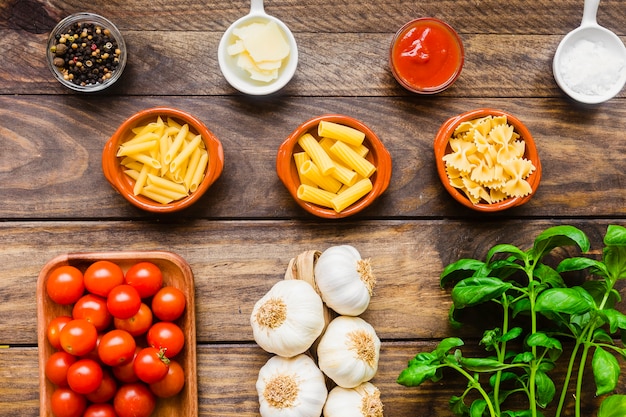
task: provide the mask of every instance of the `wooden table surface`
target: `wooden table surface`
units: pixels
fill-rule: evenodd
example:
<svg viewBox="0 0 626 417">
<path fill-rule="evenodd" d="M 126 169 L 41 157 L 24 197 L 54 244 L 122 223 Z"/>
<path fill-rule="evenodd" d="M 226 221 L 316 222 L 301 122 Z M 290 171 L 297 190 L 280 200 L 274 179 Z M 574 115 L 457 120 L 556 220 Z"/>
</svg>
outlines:
<svg viewBox="0 0 626 417">
<path fill-rule="evenodd" d="M 37 347 L 36 286 L 39 270 L 54 256 L 71 252 L 165 250 L 181 255 L 191 266 L 195 279 L 199 411 L 202 416 L 259 416 L 254 384 L 260 366 L 270 357 L 254 343 L 248 317 L 255 302 L 283 275 L 290 259 L 303 251 L 350 243 L 372 261 L 379 285 L 364 318 L 372 324 L 383 341 L 378 374 L 373 381 L 381 391 L 387 417 L 449 416 L 448 398 L 463 391 L 463 381 L 456 380 L 409 389 L 396 384 L 395 379 L 411 357 L 449 335 L 468 335 L 448 327 L 449 292 L 439 288 L 438 278 L 444 266 L 462 257 L 482 257 L 494 243 L 506 242 L 528 248 L 539 231 L 556 224 L 573 224 L 589 235 L 594 251 L 600 250 L 607 224 L 626 224 L 626 91 L 604 104 L 592 107 L 577 105 L 561 93 L 552 76 L 552 57 L 561 38 L 581 23 L 583 0 L 470 0 L 266 1 L 264 10 L 286 22 L 296 37 L 301 57 L 295 77 L 279 94 L 263 98 L 245 97 L 233 90 L 222 77 L 217 60 L 217 45 L 226 27 L 249 11 L 248 1 L 153 0 L 112 1 L 6 0 L 0 3 L 0 240 L 0 397 L 1 416 L 37 416 L 39 408 Z M 224 144 L 225 164 L 223 174 L 198 203 L 182 213 L 164 216 L 149 215 L 129 205 L 103 178 L 100 161 L 102 146 L 118 125 L 138 110 L 159 105 L 174 106 L 199 117 Z M 278 146 L 299 123 L 324 113 L 343 113 L 361 120 L 377 133 L 394 158 L 390 188 L 375 204 L 360 214 L 337 222 L 316 218 L 299 209 L 275 174 L 275 158 Z M 462 207 L 448 196 L 436 175 L 432 144 L 437 129 L 448 117 L 480 107 L 502 108 L 518 116 L 533 133 L 542 160 L 543 176 L 539 190 L 528 204 L 500 214 L 483 215 Z M 81 95 L 70 92 L 54 80 L 44 61 L 47 34 L 61 18 L 79 11 L 96 12 L 114 21 L 125 37 L 130 59 L 120 82 L 105 94 Z M 422 97 L 408 93 L 395 82 L 388 68 L 388 46 L 395 31 L 407 21 L 420 16 L 440 17 L 458 30 L 465 46 L 465 68 L 455 85 L 439 95 Z M 598 14 L 598 22 L 626 38 L 626 8 L 621 0 L 602 0 Z"/>
</svg>

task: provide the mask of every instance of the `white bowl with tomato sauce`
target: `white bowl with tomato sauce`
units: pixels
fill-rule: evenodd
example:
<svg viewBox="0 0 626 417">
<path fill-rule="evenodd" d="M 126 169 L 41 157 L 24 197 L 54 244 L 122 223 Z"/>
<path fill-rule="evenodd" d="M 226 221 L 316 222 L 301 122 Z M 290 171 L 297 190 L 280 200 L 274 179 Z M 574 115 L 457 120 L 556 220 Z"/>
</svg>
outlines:
<svg viewBox="0 0 626 417">
<path fill-rule="evenodd" d="M 391 71 L 398 83 L 411 92 L 422 94 L 435 94 L 443 91 L 452 85 L 461 73 L 464 63 L 464 49 L 462 41 L 456 31 L 448 24 L 436 18 L 428 17 L 414 19 L 407 23 L 398 30 L 391 43 L 389 59 Z"/>
</svg>

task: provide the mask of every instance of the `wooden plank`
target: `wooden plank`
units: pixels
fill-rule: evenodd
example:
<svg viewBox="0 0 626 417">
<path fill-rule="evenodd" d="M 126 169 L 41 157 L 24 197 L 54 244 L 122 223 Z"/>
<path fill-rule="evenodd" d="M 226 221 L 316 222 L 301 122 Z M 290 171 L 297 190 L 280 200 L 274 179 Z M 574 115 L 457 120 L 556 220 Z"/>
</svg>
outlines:
<svg viewBox="0 0 626 417">
<path fill-rule="evenodd" d="M 115 97 L 0 96 L 0 146 L 7 151 L 0 154 L 0 217 L 7 219 L 52 218 L 140 218 L 148 216 L 130 205 L 105 180 L 101 170 L 101 154 L 104 143 L 124 119 L 141 109 L 159 105 L 168 105 L 189 111 L 203 121 L 224 144 L 225 166 L 222 175 L 199 202 L 183 213 L 185 218 L 313 218 L 297 206 L 275 174 L 275 160 L 278 146 L 298 124 L 323 113 L 343 113 L 359 119 L 377 133 L 392 155 L 393 171 L 390 187 L 376 203 L 356 218 L 436 218 L 476 216 L 475 212 L 464 208 L 447 195 L 436 174 L 432 146 L 432 142 L 439 127 L 447 118 L 472 109 L 487 106 L 507 110 L 523 121 L 535 137 L 543 168 L 543 177 L 536 196 L 526 205 L 490 217 L 528 216 L 537 217 L 619 216 L 626 214 L 626 190 L 623 186 L 622 174 L 626 168 L 626 142 L 623 137 L 626 108 L 620 100 L 606 103 L 599 112 L 573 107 L 560 100 L 519 99 L 455 99 L 407 100 L 399 98 L 297 98 L 271 99 L 263 103 L 235 98 L 140 97 L 121 100 Z M 178 219 L 177 214 L 164 219 Z"/>
<path fill-rule="evenodd" d="M 175 32 L 131 30 L 124 33 L 128 47 L 128 63 L 121 80 L 105 94 L 152 95 L 238 95 L 221 74 L 217 60 L 217 47 L 222 33 L 185 31 Z M 413 96 L 397 83 L 389 70 L 388 57 L 392 33 L 332 33 L 324 34 L 303 32 L 295 34 L 299 47 L 300 60 L 296 74 L 291 82 L 278 94 L 294 96 Z M 459 78 L 451 88 L 439 95 L 443 97 L 563 97 L 553 78 L 551 68 L 554 52 L 562 36 L 529 34 L 515 35 L 468 33 L 461 35 L 465 48 L 465 65 Z M 0 29 L 0 35 L 10 44 L 23 44 L 33 52 L 25 55 L 21 49 L 10 49 L 0 62 L 0 94 L 74 94 L 54 79 L 44 60 L 47 34 L 32 34 Z M 623 91 L 618 97 L 626 97 Z"/>
<path fill-rule="evenodd" d="M 54 222 L 18 222 L 0 223 L 0 260 L 5 278 L 0 281 L 0 344 L 19 345 L 33 345 L 37 343 L 35 290 L 38 273 L 48 261 L 57 255 L 72 252 L 143 250 L 167 250 L 182 256 L 190 265 L 195 277 L 197 339 L 199 343 L 213 343 L 251 341 L 252 335 L 249 319 L 254 303 L 278 280 L 283 279 L 289 260 L 304 251 L 312 249 L 323 250 L 332 245 L 350 244 L 357 248 L 363 257 L 371 258 L 377 279 L 376 293 L 363 317 L 374 325 L 383 339 L 390 340 L 443 338 L 452 332 L 447 320 L 450 297 L 448 291 L 439 287 L 439 275 L 447 264 L 466 257 L 482 258 L 495 243 L 511 243 L 528 250 L 538 232 L 557 224 L 574 224 L 590 236 L 594 255 L 599 253 L 609 220 L 535 220 L 523 219 L 498 222 L 448 221 L 368 221 L 321 224 L 295 221 L 254 221 L 220 222 L 202 221 L 170 223 L 92 221 L 64 223 Z M 472 326 L 462 330 L 461 334 L 476 333 Z"/>
<path fill-rule="evenodd" d="M 199 415 L 207 417 L 258 417 L 258 399 L 254 385 L 260 368 L 270 356 L 254 345 L 225 344 L 221 345 L 199 345 L 198 352 Z M 394 416 L 426 415 L 431 416 L 453 416 L 447 404 L 451 395 L 460 395 L 468 383 L 450 371 L 445 373 L 445 379 L 437 383 L 426 383 L 416 388 L 407 388 L 398 385 L 395 380 L 410 358 L 419 352 L 431 351 L 436 346 L 431 342 L 404 342 L 400 343 L 384 343 L 381 351 L 378 372 L 372 381 L 381 391 L 381 398 L 384 404 L 385 415 Z M 3 383 L 0 407 L 6 415 L 13 414 L 26 417 L 39 415 L 37 383 L 38 379 L 37 353 L 35 348 L 0 349 L 0 373 Z M 591 396 L 594 391 L 593 382 L 587 379 L 585 385 L 583 415 L 592 415 L 600 400 Z M 564 369 L 558 368 L 552 375 L 558 380 L 563 378 Z M 469 354 L 482 355 L 478 347 L 466 349 Z M 570 401 L 564 415 L 573 415 L 573 405 Z M 626 387 L 622 381 L 617 388 L 622 392 Z"/>
<path fill-rule="evenodd" d="M 328 0 L 315 0 L 304 3 L 296 0 L 266 1 L 265 11 L 283 20 L 296 32 L 345 33 L 356 32 L 367 33 L 382 32 L 394 32 L 407 21 L 415 17 L 434 16 L 447 21 L 463 33 L 519 33 L 564 34 L 579 25 L 582 15 L 582 3 L 576 0 L 536 0 L 530 3 L 522 2 L 503 2 L 496 0 L 428 0 L 417 2 L 412 1 L 376 0 L 356 4 L 348 2 L 339 3 Z M 234 21 L 249 12 L 249 2 L 244 0 L 225 2 L 195 0 L 182 2 L 169 2 L 165 0 L 144 0 L 120 3 L 113 3 L 102 0 L 95 0 L 86 5 L 61 0 L 43 1 L 26 1 L 10 0 L 0 5 L 0 27 L 39 33 L 48 32 L 62 17 L 81 11 L 90 11 L 104 15 L 113 21 L 123 30 L 134 28 L 149 31 L 223 31 Z M 626 14 L 619 0 L 603 0 L 598 13 L 598 22 L 624 35 L 623 27 L 617 23 L 626 19 Z"/>
</svg>

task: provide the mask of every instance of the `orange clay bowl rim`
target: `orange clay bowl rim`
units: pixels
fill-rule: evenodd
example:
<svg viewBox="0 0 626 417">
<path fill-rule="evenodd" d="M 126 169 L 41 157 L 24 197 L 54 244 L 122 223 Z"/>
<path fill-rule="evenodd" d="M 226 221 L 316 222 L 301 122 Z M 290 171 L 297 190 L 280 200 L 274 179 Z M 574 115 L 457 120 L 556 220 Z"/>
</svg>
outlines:
<svg viewBox="0 0 626 417">
<path fill-rule="evenodd" d="M 167 107 L 154 107 L 137 112 L 121 124 L 105 144 L 102 156 L 102 165 L 104 176 L 109 182 L 125 199 L 138 208 L 155 213 L 166 213 L 178 211 L 188 207 L 198 200 L 219 177 L 222 172 L 224 164 L 224 156 L 222 144 L 212 132 L 196 117 L 179 109 Z M 205 173 L 205 177 L 198 187 L 196 191 L 183 199 L 166 204 L 159 203 L 141 195 L 134 195 L 133 190 L 134 181 L 123 172 L 123 168 L 120 164 L 120 158 L 116 156 L 119 145 L 133 135 L 131 131 L 134 127 L 151 122 L 155 122 L 158 116 L 165 118 L 170 117 L 180 122 L 187 123 L 191 130 L 201 135 L 209 155 L 209 160 Z"/>
<path fill-rule="evenodd" d="M 535 193 L 539 185 L 542 173 L 542 169 L 534 140 L 530 132 L 518 118 L 505 111 L 487 108 L 482 108 L 463 113 L 459 115 L 452 117 L 443 123 L 434 140 L 434 150 L 438 175 L 445 188 L 458 202 L 471 209 L 482 212 L 495 212 L 522 205 L 529 201 Z M 531 160 L 536 169 L 527 179 L 533 191 L 528 195 L 523 197 L 511 197 L 500 202 L 491 204 L 483 203 L 474 204 L 466 197 L 464 193 L 455 188 L 450 183 L 446 171 L 443 156 L 450 152 L 449 140 L 455 129 L 461 122 L 483 117 L 491 115 L 496 116 L 506 116 L 509 123 L 525 142 L 525 158 Z"/>
<path fill-rule="evenodd" d="M 391 179 L 392 165 L 391 156 L 376 134 L 363 123 L 351 117 L 339 114 L 326 114 L 308 120 L 295 129 L 279 147 L 276 159 L 276 168 L 278 176 L 298 205 L 310 213 L 319 217 L 331 219 L 344 218 L 359 212 L 368 206 L 387 189 Z M 300 136 L 307 132 L 315 131 L 314 137 L 318 137 L 316 130 L 320 121 L 329 121 L 348 126 L 359 130 L 365 134 L 364 145 L 368 147 L 370 151 L 366 158 L 377 167 L 375 173 L 370 177 L 373 187 L 369 193 L 339 213 L 334 210 L 303 201 L 297 197 L 297 190 L 300 182 L 295 163 L 292 156 L 295 151 L 301 150 L 297 143 Z"/>
</svg>

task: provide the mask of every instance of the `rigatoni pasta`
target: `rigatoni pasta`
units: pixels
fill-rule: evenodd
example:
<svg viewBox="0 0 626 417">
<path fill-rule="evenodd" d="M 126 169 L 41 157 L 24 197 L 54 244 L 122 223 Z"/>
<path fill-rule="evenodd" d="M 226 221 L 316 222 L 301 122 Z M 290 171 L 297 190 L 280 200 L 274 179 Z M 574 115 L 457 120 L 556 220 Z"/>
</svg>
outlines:
<svg viewBox="0 0 626 417">
<path fill-rule="evenodd" d="M 374 188 L 370 178 L 377 169 L 365 156 L 370 152 L 363 142 L 366 134 L 351 127 L 331 122 L 322 121 L 318 124 L 316 132 L 305 133 L 297 140 L 303 152 L 294 152 L 293 156 L 295 165 L 300 179 L 300 184 L 296 192 L 298 199 L 327 208 L 332 209 L 338 213 L 344 210 L 369 193 Z M 325 165 L 325 172 L 320 168 L 319 163 Z"/>
<path fill-rule="evenodd" d="M 159 116 L 156 122 L 137 127 L 132 130 L 135 136 L 121 144 L 117 151 L 117 156 L 121 158 L 120 163 L 125 168 L 124 173 L 135 181 L 132 192 L 136 195 L 142 195 L 162 204 L 166 204 L 186 197 L 197 190 L 199 184 L 203 180 L 209 157 L 201 136 L 189 130 L 189 124 L 180 124 L 169 117 L 165 123 Z"/>
</svg>

